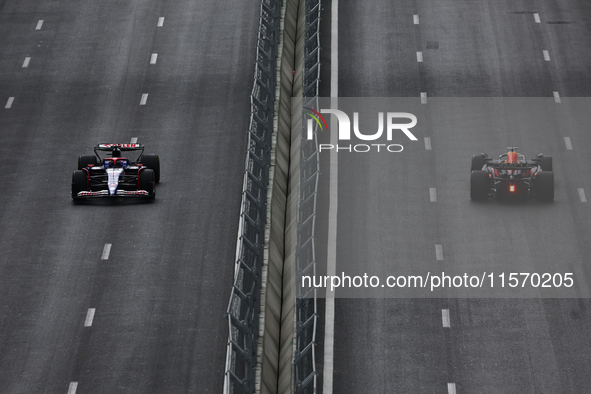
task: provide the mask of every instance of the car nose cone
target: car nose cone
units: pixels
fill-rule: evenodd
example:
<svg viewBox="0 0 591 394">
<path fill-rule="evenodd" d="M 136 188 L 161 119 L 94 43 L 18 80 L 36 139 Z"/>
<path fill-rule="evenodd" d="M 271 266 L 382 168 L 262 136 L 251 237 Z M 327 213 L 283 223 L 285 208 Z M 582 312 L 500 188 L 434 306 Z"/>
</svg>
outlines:
<svg viewBox="0 0 591 394">
<path fill-rule="evenodd" d="M 118 184 L 119 177 L 122 171 L 122 169 L 107 169 L 108 179 L 108 185 L 109 195 L 116 195 Z"/>
</svg>

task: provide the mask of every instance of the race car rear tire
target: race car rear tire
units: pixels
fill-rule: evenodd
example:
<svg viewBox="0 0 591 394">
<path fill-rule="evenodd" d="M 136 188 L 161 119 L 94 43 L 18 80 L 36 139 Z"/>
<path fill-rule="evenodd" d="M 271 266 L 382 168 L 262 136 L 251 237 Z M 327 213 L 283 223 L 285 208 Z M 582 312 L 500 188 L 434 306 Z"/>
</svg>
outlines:
<svg viewBox="0 0 591 394">
<path fill-rule="evenodd" d="M 148 192 L 150 198 L 155 198 L 155 178 L 154 171 L 150 169 L 142 169 L 139 175 L 139 189 L 144 190 Z"/>
<path fill-rule="evenodd" d="M 75 199 L 79 198 L 78 195 L 79 192 L 88 190 L 88 173 L 83 170 L 77 170 L 73 172 L 72 179 L 72 198 Z"/>
<path fill-rule="evenodd" d="M 551 156 L 543 156 L 539 158 L 539 163 L 542 169 L 542 171 L 553 171 L 553 161 Z"/>
<path fill-rule="evenodd" d="M 146 154 L 142 156 L 142 164 L 154 171 L 155 183 L 159 183 L 160 177 L 160 167 L 159 156 L 155 154 Z"/>
<path fill-rule="evenodd" d="M 485 156 L 482 154 L 472 155 L 471 168 L 472 171 L 478 170 L 482 170 L 483 167 L 486 162 Z"/>
<path fill-rule="evenodd" d="M 81 170 L 89 165 L 96 165 L 98 164 L 97 157 L 93 155 L 80 155 L 78 159 L 78 170 Z"/>
<path fill-rule="evenodd" d="M 471 172 L 470 189 L 470 198 L 477 201 L 486 200 L 489 194 L 490 184 L 488 174 L 486 171 L 480 170 L 474 170 Z"/>
<path fill-rule="evenodd" d="M 535 187 L 535 195 L 537 200 L 549 202 L 554 200 L 554 176 L 553 172 L 549 171 L 542 171 L 537 174 L 534 185 Z"/>
</svg>

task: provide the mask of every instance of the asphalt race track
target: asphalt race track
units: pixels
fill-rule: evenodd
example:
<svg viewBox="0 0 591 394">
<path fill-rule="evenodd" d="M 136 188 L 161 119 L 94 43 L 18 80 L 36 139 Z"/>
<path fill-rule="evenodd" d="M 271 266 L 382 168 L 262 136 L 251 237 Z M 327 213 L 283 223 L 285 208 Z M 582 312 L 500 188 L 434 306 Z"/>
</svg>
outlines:
<svg viewBox="0 0 591 394">
<path fill-rule="evenodd" d="M 393 273 L 400 269 L 438 263 L 449 270 L 457 266 L 468 267 L 471 259 L 517 261 L 534 266 L 536 259 L 554 258 L 565 272 L 573 271 L 581 281 L 588 283 L 591 248 L 589 242 L 591 215 L 586 198 L 591 192 L 591 177 L 574 173 L 587 165 L 591 138 L 587 127 L 563 127 L 541 130 L 518 126 L 513 129 L 498 129 L 494 134 L 448 129 L 432 121 L 416 143 L 405 142 L 405 157 L 338 153 L 338 220 L 336 246 L 336 267 L 358 263 L 366 272 L 389 263 Z M 338 0 L 338 95 L 344 97 L 429 97 L 546 97 L 558 106 L 563 98 L 591 96 L 591 5 L 583 1 L 436 1 Z M 591 304 L 588 299 L 445 299 L 335 299 L 333 368 L 327 370 L 333 378 L 332 387 L 324 386 L 324 393 L 585 393 L 591 386 Z M 485 151 L 496 157 L 510 145 L 519 146 L 528 156 L 541 152 L 553 155 L 557 193 L 553 204 L 541 204 L 534 201 L 524 204 L 474 203 L 469 200 L 469 162 L 472 154 Z M 322 46 L 324 53 L 321 97 L 331 95 L 331 71 L 336 69 L 337 60 L 329 56 L 336 42 L 331 26 L 334 2 L 328 0 L 324 5 Z M 328 215 L 329 154 L 321 155 L 320 217 L 318 228 L 326 234 Z M 326 252 L 319 252 L 318 261 L 326 260 Z M 429 137 L 429 149 L 422 141 Z"/>
<path fill-rule="evenodd" d="M 259 8 L 259 0 L 195 1 L 191 0 L 69 1 L 0 0 L 0 357 L 0 393 L 58 393 L 219 393 L 222 387 L 228 324 L 223 317 L 231 287 L 241 191 Z M 98 142 L 128 143 L 133 138 L 146 145 L 146 152 L 161 155 L 162 175 L 155 202 L 97 200 L 75 205 L 70 196 L 71 175 L 79 154 L 89 154 Z"/>
</svg>

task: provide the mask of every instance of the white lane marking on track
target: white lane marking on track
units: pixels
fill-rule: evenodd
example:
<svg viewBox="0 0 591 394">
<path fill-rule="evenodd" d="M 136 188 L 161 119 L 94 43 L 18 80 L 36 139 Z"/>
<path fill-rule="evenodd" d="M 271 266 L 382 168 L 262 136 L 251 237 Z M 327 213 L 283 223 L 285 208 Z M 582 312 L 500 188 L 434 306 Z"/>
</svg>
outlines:
<svg viewBox="0 0 591 394">
<path fill-rule="evenodd" d="M 32 58 L 28 56 L 26 57 L 25 57 L 22 67 L 23 68 L 27 68 L 29 65 L 31 59 Z"/>
<path fill-rule="evenodd" d="M 164 23 L 164 19 L 166 18 L 163 17 L 159 17 L 157 25 L 157 27 L 162 27 Z"/>
<path fill-rule="evenodd" d="M 420 15 L 416 14 L 414 15 L 413 16 L 413 22 L 415 25 L 419 25 L 419 16 Z"/>
<path fill-rule="evenodd" d="M 444 328 L 450 328 L 450 313 L 449 309 L 442 309 L 442 324 Z"/>
<path fill-rule="evenodd" d="M 533 14 L 535 23 L 541 23 L 539 13 L 535 13 Z"/>
<path fill-rule="evenodd" d="M 456 391 L 456 384 L 454 383 L 449 383 L 447 384 L 448 388 L 448 394 L 457 394 Z"/>
<path fill-rule="evenodd" d="M 425 92 L 421 92 L 420 94 L 421 100 L 421 104 L 427 104 L 427 93 Z"/>
<path fill-rule="evenodd" d="M 430 201 L 433 202 L 437 202 L 437 200 L 436 187 L 435 189 L 434 187 L 429 189 L 430 193 Z"/>
<path fill-rule="evenodd" d="M 564 137 L 565 145 L 567 150 L 573 150 L 572 142 L 571 141 L 570 137 Z"/>
<path fill-rule="evenodd" d="M 156 64 L 158 56 L 158 54 L 156 53 L 152 53 L 151 55 L 150 64 Z"/>
<path fill-rule="evenodd" d="M 586 203 L 587 201 L 587 200 L 584 189 L 582 188 L 578 188 L 578 192 L 579 196 L 581 202 Z"/>
<path fill-rule="evenodd" d="M 441 260 L 443 260 L 443 256 L 442 245 L 440 244 L 436 244 L 435 247 L 436 255 L 436 259 L 440 261 Z"/>
<path fill-rule="evenodd" d="M 5 106 L 6 110 L 7 109 L 11 108 L 14 101 L 15 97 L 9 97 Z"/>
<path fill-rule="evenodd" d="M 79 382 L 70 382 L 67 394 L 76 394 L 78 383 Z"/>
<path fill-rule="evenodd" d="M 416 55 L 417 57 L 417 62 L 423 62 L 423 55 L 422 51 L 417 51 Z"/>
<path fill-rule="evenodd" d="M 138 137 L 132 137 L 130 141 L 130 143 L 134 144 L 137 143 L 138 139 Z"/>
<path fill-rule="evenodd" d="M 543 56 L 545 61 L 550 61 L 550 56 L 548 50 L 543 50 Z"/>
<path fill-rule="evenodd" d="M 338 155 L 331 150 L 330 155 L 329 200 L 327 260 L 327 275 L 335 275 L 336 271 L 336 248 L 337 226 L 338 198 Z M 325 323 L 324 346 L 323 389 L 323 394 L 333 394 L 334 347 L 334 336 L 335 304 L 334 293 L 330 298 L 328 293 L 325 302 Z M 332 0 L 331 7 L 331 93 L 332 100 L 331 107 L 337 107 L 338 87 L 338 0 Z M 331 143 L 334 147 L 338 144 L 337 133 L 331 133 Z M 335 121 L 331 120 L 331 127 Z"/>
<path fill-rule="evenodd" d="M 37 23 L 35 30 L 41 30 L 42 26 L 43 26 L 44 20 L 39 20 Z"/>
<path fill-rule="evenodd" d="M 425 148 L 427 150 L 432 150 L 431 141 L 430 137 L 426 137 L 424 138 Z"/>
<path fill-rule="evenodd" d="M 112 244 L 110 243 L 106 243 L 104 246 L 101 258 L 101 260 L 108 260 L 110 253 Z"/>
<path fill-rule="evenodd" d="M 93 322 L 94 317 L 96 308 L 89 308 L 87 312 L 86 318 L 85 320 L 84 327 L 91 327 Z"/>
<path fill-rule="evenodd" d="M 146 105 L 148 97 L 148 93 L 143 93 L 141 97 L 140 104 L 141 105 Z"/>
<path fill-rule="evenodd" d="M 554 99 L 555 103 L 561 103 L 561 100 L 560 95 L 558 91 L 554 91 L 553 94 Z"/>
</svg>

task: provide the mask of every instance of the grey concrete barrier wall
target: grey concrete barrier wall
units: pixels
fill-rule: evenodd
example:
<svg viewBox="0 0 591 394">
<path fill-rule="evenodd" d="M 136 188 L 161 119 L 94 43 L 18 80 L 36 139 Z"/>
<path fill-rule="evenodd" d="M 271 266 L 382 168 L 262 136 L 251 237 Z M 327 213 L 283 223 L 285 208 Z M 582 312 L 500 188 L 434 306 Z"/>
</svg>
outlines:
<svg viewBox="0 0 591 394">
<path fill-rule="evenodd" d="M 305 5 L 304 0 L 285 0 L 282 11 L 282 25 L 277 67 L 279 71 L 276 92 L 274 128 L 269 176 L 265 253 L 262 278 L 260 328 L 257 358 L 259 381 L 257 385 L 257 393 L 267 394 L 284 393 L 292 393 L 294 385 L 293 368 L 293 360 L 295 341 L 295 301 L 295 249 L 297 233 L 297 219 L 299 188 L 299 164 L 292 162 L 299 160 L 299 136 L 292 136 L 291 130 L 301 130 L 301 125 L 292 125 L 291 97 L 302 96 L 304 65 Z M 294 122 L 301 122 L 301 117 L 295 117 Z"/>
</svg>

